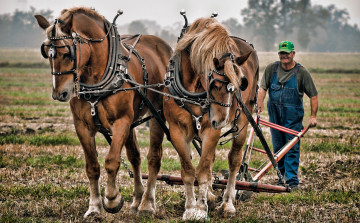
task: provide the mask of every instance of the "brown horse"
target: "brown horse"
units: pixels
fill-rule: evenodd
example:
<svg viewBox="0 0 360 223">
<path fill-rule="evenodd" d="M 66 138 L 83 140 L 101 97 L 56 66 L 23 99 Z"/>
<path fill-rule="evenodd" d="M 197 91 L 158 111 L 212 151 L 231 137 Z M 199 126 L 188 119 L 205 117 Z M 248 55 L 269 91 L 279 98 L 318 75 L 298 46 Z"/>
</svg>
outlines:
<svg viewBox="0 0 360 223">
<path fill-rule="evenodd" d="M 150 173 L 159 171 L 162 152 L 162 141 L 164 133 L 156 120 L 150 120 L 150 145 L 148 157 L 150 177 L 145 194 L 141 180 L 140 169 L 141 159 L 134 129 L 130 128 L 131 124 L 147 112 L 149 106 L 143 105 L 140 93 L 146 91 L 125 90 L 135 86 L 124 79 L 131 80 L 140 84 L 150 84 L 163 83 L 163 78 L 172 50 L 170 46 L 162 40 L 154 36 L 146 35 L 121 41 L 116 29 L 115 21 L 111 24 L 94 10 L 80 7 L 63 10 L 60 16 L 52 26 L 41 14 L 35 16 L 40 27 L 45 30 L 48 37 L 41 48 L 42 53 L 45 58 L 49 58 L 50 65 L 53 76 L 53 87 L 52 98 L 61 101 L 69 101 L 77 134 L 85 153 L 86 165 L 86 171 L 90 184 L 90 195 L 89 208 L 84 217 L 101 212 L 102 206 L 107 211 L 113 213 L 119 211 L 123 204 L 123 199 L 116 184 L 116 178 L 120 166 L 122 149 L 125 144 L 127 156 L 132 165 L 134 177 L 134 196 L 131 210 L 135 212 L 139 211 L 150 212 L 155 211 L 155 189 L 156 175 Z M 101 200 L 99 179 L 100 171 L 95 142 L 95 135 L 99 130 L 107 132 L 112 135 L 112 142 L 105 160 L 105 167 L 107 174 L 107 183 L 103 200 Z M 161 110 L 162 106 L 161 95 L 148 91 L 147 97 L 157 110 Z M 116 77 L 105 75 L 115 71 Z M 136 57 L 131 52 L 137 52 Z M 108 58 L 109 54 L 116 56 Z M 130 45 L 136 46 L 135 50 Z"/>
<path fill-rule="evenodd" d="M 239 130 L 233 133 L 234 136 L 240 134 L 232 139 L 232 146 L 228 156 L 229 166 L 229 178 L 227 188 L 224 194 L 222 203 L 218 210 L 225 215 L 231 215 L 235 214 L 234 202 L 235 198 L 235 187 L 236 175 L 241 163 L 241 149 L 245 140 L 248 121 L 245 115 L 240 110 L 237 101 L 234 96 L 235 92 L 239 93 L 247 108 L 251 111 L 256 95 L 256 89 L 258 78 L 258 60 L 256 52 L 249 44 L 238 38 L 230 37 L 226 29 L 213 18 L 202 18 L 195 21 L 179 41 L 175 50 L 174 57 L 178 58 L 182 75 L 181 85 L 178 89 L 184 88 L 187 93 L 183 91 L 190 99 L 192 93 L 195 98 L 200 97 L 204 99 L 198 99 L 200 106 L 185 100 L 179 100 L 175 98 L 164 97 L 164 114 L 168 122 L 172 142 L 178 153 L 181 161 L 181 175 L 184 183 L 186 196 L 185 211 L 183 215 L 183 220 L 196 219 L 202 219 L 207 217 L 208 207 L 207 201 L 214 202 L 215 197 L 210 190 L 212 175 L 212 169 L 216 147 L 220 137 L 222 128 L 228 124 L 239 126 Z M 202 152 L 196 171 L 191 161 L 191 155 L 190 142 L 195 138 L 199 138 L 201 142 Z M 199 186 L 198 196 L 196 201 L 194 191 L 194 182 L 196 178 Z M 174 94 L 174 86 L 170 86 L 167 91 Z M 203 97 L 201 92 L 206 93 Z"/>
</svg>

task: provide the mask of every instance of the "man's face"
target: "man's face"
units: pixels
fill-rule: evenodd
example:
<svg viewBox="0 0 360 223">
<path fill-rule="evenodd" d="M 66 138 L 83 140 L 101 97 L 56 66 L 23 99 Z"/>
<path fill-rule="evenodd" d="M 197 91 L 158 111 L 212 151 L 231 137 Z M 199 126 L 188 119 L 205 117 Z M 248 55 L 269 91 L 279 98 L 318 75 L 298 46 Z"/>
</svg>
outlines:
<svg viewBox="0 0 360 223">
<path fill-rule="evenodd" d="M 295 51 L 293 51 L 289 53 L 284 52 L 280 52 L 278 53 L 279 57 L 281 63 L 286 64 L 292 63 L 295 55 Z"/>
</svg>

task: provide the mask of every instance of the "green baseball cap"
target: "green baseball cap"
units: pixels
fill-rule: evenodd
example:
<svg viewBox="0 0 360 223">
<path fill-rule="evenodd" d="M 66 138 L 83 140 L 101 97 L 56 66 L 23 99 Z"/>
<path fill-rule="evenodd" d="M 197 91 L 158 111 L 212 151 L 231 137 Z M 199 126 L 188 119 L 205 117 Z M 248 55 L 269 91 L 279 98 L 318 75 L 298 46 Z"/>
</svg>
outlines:
<svg viewBox="0 0 360 223">
<path fill-rule="evenodd" d="M 280 42 L 279 46 L 278 53 L 283 52 L 289 53 L 294 50 L 294 44 L 290 41 L 283 41 L 281 42 Z"/>
</svg>

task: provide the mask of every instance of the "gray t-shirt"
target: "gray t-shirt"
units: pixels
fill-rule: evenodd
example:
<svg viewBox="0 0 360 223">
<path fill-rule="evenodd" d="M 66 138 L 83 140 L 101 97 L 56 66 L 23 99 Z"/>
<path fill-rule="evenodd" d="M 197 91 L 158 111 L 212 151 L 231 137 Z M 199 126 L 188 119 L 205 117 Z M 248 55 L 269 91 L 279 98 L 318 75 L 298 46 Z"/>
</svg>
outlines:
<svg viewBox="0 0 360 223">
<path fill-rule="evenodd" d="M 310 98 L 316 96 L 317 96 L 318 92 L 317 92 L 315 84 L 310 74 L 306 68 L 302 66 L 301 66 L 297 74 L 297 79 L 298 93 L 301 99 L 303 97 L 304 93 Z M 269 88 L 271 79 L 274 69 L 274 63 L 272 63 L 267 66 L 263 75 L 260 83 L 260 87 L 266 90 Z M 289 80 L 298 68 L 296 66 L 290 70 L 284 70 L 279 62 L 278 66 L 277 71 L 279 82 L 282 84 Z"/>
</svg>

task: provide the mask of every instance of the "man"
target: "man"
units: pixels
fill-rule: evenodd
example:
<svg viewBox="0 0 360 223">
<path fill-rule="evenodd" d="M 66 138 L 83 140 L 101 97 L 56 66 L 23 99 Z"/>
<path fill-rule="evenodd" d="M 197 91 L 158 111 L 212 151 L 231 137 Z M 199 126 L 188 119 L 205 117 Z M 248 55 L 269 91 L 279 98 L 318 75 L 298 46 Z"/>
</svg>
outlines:
<svg viewBox="0 0 360 223">
<path fill-rule="evenodd" d="M 264 109 L 264 100 L 267 90 L 269 89 L 268 111 L 270 122 L 272 122 L 297 131 L 301 131 L 303 127 L 302 123 L 304 115 L 303 100 L 302 100 L 304 93 L 310 98 L 311 104 L 311 116 L 309 120 L 309 125 L 314 128 L 317 124 L 316 117 L 318 106 L 318 100 L 316 87 L 310 74 L 303 66 L 294 61 L 295 53 L 294 44 L 289 41 L 283 41 L 279 44 L 278 53 L 280 61 L 269 64 L 266 68 L 260 84 L 258 95 L 258 103 L 259 113 Z M 299 182 L 298 172 L 300 153 L 300 140 L 278 163 L 279 170 L 292 190 L 297 190 Z M 272 140 L 274 153 L 278 152 L 286 143 L 295 136 L 284 133 L 277 130 L 271 129 Z"/>
</svg>

